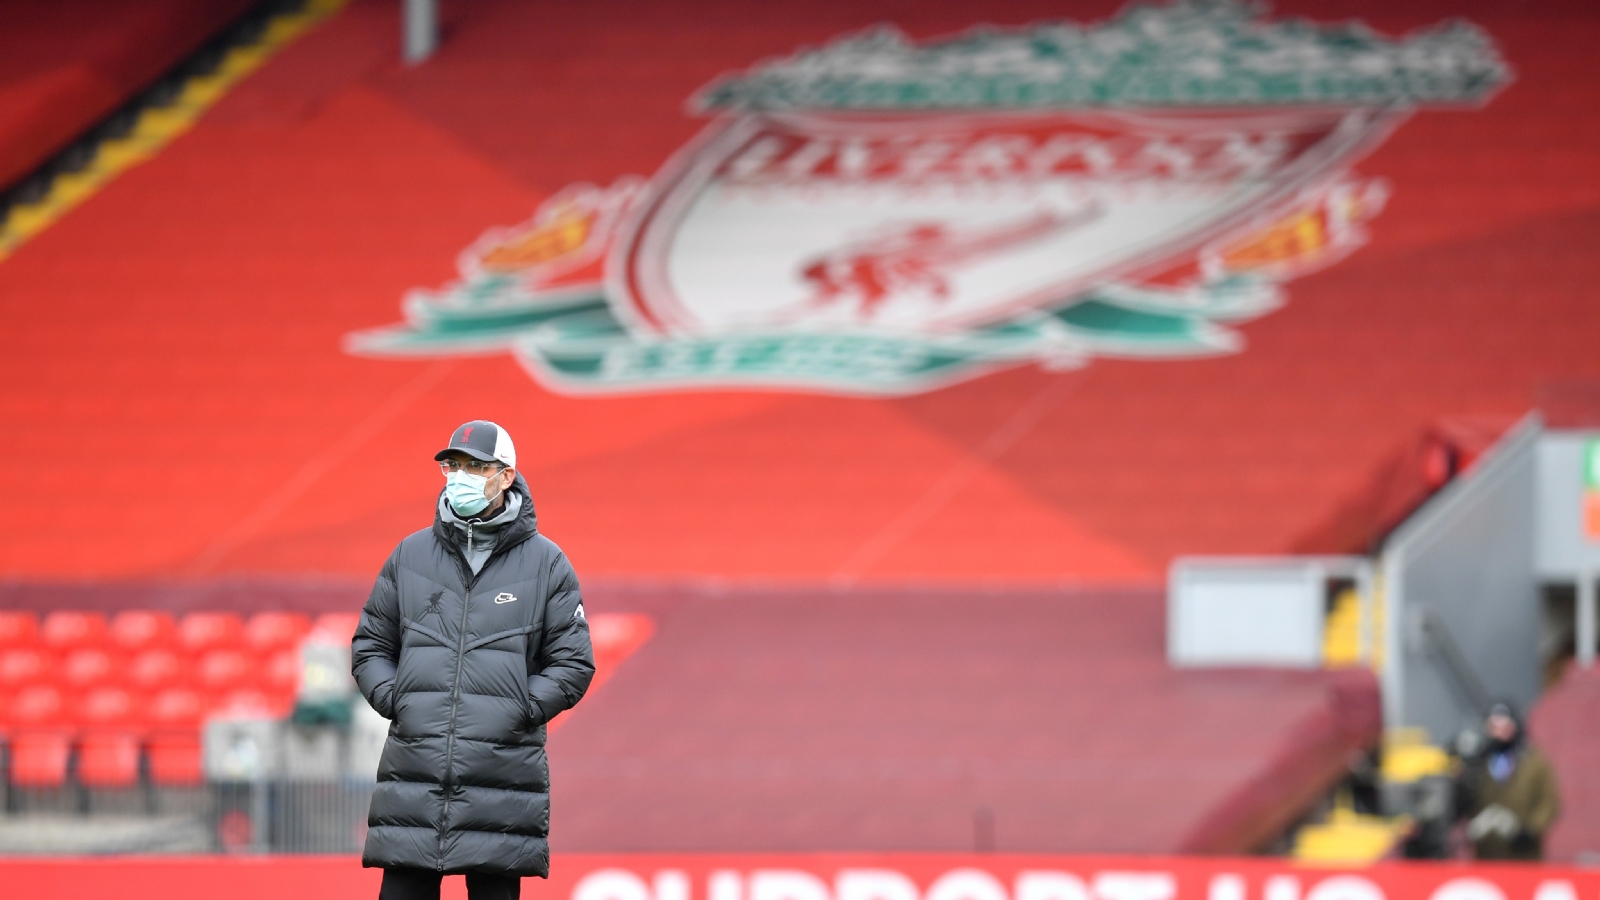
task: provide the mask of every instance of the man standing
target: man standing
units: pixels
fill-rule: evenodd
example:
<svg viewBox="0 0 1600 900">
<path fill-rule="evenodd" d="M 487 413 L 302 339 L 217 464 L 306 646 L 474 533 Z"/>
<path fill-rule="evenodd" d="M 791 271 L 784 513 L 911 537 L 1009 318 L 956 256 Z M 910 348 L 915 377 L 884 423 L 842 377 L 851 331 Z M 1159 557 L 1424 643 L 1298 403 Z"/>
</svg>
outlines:
<svg viewBox="0 0 1600 900">
<path fill-rule="evenodd" d="M 544 748 L 547 721 L 580 701 L 594 673 L 593 653 L 576 576 L 561 550 L 537 531 L 534 508 L 509 435 L 493 422 L 478 420 L 460 426 L 436 458 L 446 479 L 432 527 L 406 537 L 385 562 L 363 611 L 353 642 L 353 674 L 364 696 L 391 724 L 371 805 L 363 865 L 385 869 L 379 900 L 438 899 L 442 874 L 465 873 L 471 900 L 516 900 L 522 875 L 548 876 L 549 774 Z"/>
<path fill-rule="evenodd" d="M 1505 702 L 1492 705 L 1485 719 L 1486 746 L 1481 756 L 1467 764 L 1461 777 L 1467 793 L 1468 837 L 1473 841 L 1475 858 L 1487 860 L 1542 860 L 1544 836 L 1559 813 L 1559 795 L 1553 768 L 1541 752 L 1527 744 L 1524 728 L 1514 708 Z"/>
</svg>

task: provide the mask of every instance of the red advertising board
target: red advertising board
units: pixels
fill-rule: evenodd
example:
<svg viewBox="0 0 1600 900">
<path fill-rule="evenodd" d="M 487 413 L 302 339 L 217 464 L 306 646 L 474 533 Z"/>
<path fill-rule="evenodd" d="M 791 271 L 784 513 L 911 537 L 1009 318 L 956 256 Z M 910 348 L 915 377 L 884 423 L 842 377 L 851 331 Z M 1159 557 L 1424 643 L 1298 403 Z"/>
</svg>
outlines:
<svg viewBox="0 0 1600 900">
<path fill-rule="evenodd" d="M 1361 869 L 1314 868 L 1274 859 L 1024 855 L 887 854 L 557 854 L 549 882 L 524 881 L 524 895 L 539 900 L 1593 900 L 1600 892 L 1600 869 L 1511 864 L 1389 863 Z M 8 896 L 91 900 L 228 896 L 232 900 L 292 896 L 302 899 L 376 896 L 379 872 L 361 869 L 351 857 L 167 858 L 147 857 L 122 859 L 13 859 L 0 863 L 0 879 Z M 444 897 L 465 897 L 463 879 L 446 879 Z"/>
</svg>

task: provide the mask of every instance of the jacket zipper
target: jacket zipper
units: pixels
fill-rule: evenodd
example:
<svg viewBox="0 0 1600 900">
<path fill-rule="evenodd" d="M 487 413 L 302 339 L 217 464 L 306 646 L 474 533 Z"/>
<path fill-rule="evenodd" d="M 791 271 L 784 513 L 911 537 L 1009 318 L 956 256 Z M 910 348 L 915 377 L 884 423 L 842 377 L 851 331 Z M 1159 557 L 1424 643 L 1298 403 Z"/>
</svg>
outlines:
<svg viewBox="0 0 1600 900">
<path fill-rule="evenodd" d="M 444 871 L 445 841 L 452 797 L 456 787 L 453 769 L 453 760 L 457 731 L 456 727 L 460 694 L 460 681 L 464 660 L 471 591 L 476 579 L 469 563 L 463 567 L 467 579 L 463 597 L 463 608 L 458 635 L 456 663 L 451 695 L 451 710 L 448 734 L 445 776 L 447 781 L 439 830 L 439 858 L 435 868 L 439 871 Z M 472 523 L 468 521 L 468 545 L 470 553 L 472 535 Z"/>
<path fill-rule="evenodd" d="M 463 611 L 458 636 L 455 671 L 451 694 L 452 702 L 448 736 L 445 775 L 449 782 L 444 795 L 443 809 L 439 826 L 439 858 L 435 869 L 442 872 L 444 868 L 445 841 L 449 813 L 454 787 L 453 758 L 456 741 L 456 726 L 460 693 L 460 681 L 464 660 L 471 590 L 478 577 L 464 555 L 456 551 L 464 579 Z M 468 520 L 468 552 L 472 546 L 473 523 Z M 487 569 L 490 560 L 486 559 L 480 573 Z"/>
</svg>

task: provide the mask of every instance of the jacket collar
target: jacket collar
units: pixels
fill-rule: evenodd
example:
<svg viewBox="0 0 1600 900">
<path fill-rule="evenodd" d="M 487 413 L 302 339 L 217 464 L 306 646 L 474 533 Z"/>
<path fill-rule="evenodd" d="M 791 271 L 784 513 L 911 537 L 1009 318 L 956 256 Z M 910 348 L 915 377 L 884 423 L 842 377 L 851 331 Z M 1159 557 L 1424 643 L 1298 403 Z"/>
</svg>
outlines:
<svg viewBox="0 0 1600 900">
<path fill-rule="evenodd" d="M 489 521 L 499 530 L 493 554 L 498 555 L 518 545 L 537 533 L 537 520 L 533 502 L 525 479 L 519 471 L 507 492 L 516 495 L 520 502 L 512 520 L 501 523 L 499 515 Z M 435 511 L 435 518 L 432 530 L 436 539 L 454 552 L 461 553 L 460 543 L 465 538 L 460 536 L 456 521 L 447 520 L 444 510 L 447 502 L 441 489 Z"/>
</svg>

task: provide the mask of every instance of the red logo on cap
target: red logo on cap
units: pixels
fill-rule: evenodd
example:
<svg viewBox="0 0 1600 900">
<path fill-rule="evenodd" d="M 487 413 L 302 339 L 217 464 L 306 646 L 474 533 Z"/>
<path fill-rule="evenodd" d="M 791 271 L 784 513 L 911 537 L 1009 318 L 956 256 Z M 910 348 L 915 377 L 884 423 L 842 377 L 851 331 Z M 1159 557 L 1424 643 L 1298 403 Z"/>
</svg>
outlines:
<svg viewBox="0 0 1600 900">
<path fill-rule="evenodd" d="M 464 429 L 460 440 L 463 444 L 470 440 L 470 435 L 475 426 L 468 425 Z"/>
</svg>

